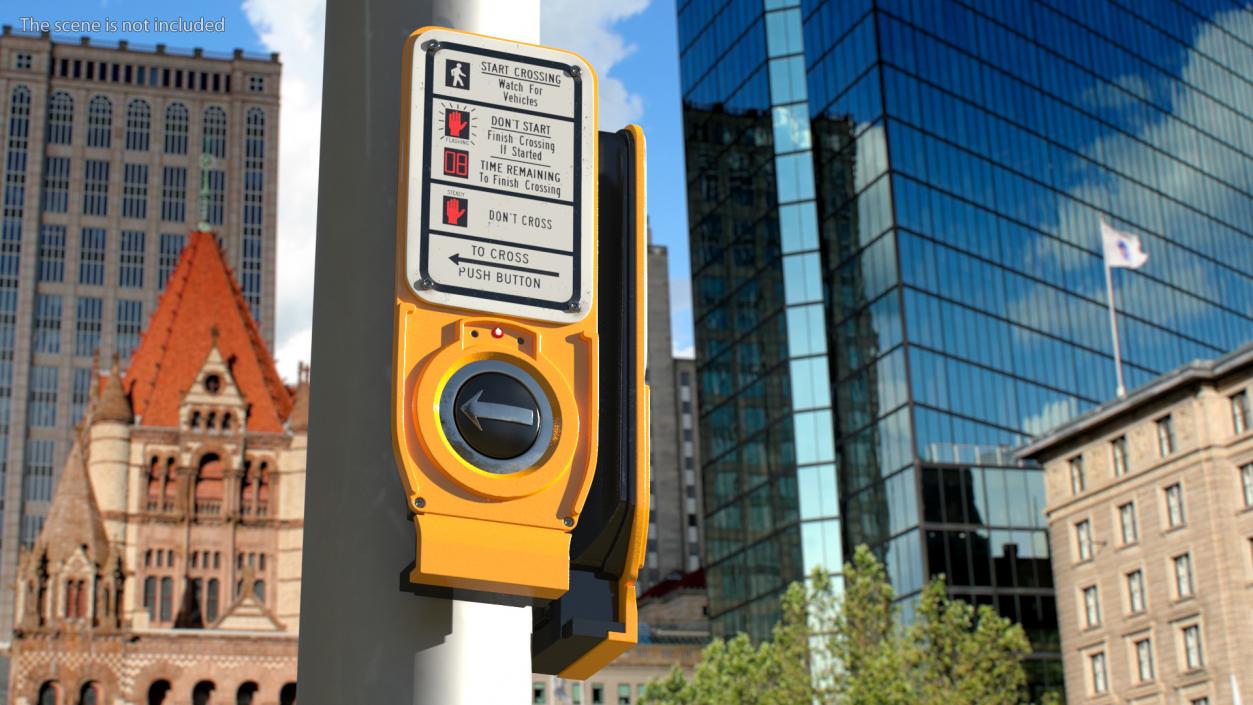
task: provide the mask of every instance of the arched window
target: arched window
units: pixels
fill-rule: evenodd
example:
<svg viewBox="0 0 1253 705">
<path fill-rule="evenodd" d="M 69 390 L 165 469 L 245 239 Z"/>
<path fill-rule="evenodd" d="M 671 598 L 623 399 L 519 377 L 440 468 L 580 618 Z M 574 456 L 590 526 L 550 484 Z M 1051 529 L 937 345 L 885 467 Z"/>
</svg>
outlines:
<svg viewBox="0 0 1253 705">
<path fill-rule="evenodd" d="M 238 688 L 236 698 L 236 705 L 253 705 L 258 688 L 258 686 L 255 682 L 249 681 L 244 683 Z"/>
<path fill-rule="evenodd" d="M 85 683 L 80 690 L 79 701 L 79 705 L 99 705 L 101 700 L 99 690 L 99 684 L 93 681 Z"/>
<path fill-rule="evenodd" d="M 84 580 L 70 580 L 65 581 L 65 618 L 70 619 L 81 619 L 86 617 L 88 613 L 88 586 Z"/>
<path fill-rule="evenodd" d="M 159 619 L 163 622 L 167 622 L 171 620 L 173 615 L 173 580 L 169 577 L 162 577 L 160 583 L 160 604 Z"/>
<path fill-rule="evenodd" d="M 210 681 L 200 681 L 194 687 L 192 693 L 192 705 L 210 705 L 212 694 L 215 689 L 214 683 Z"/>
<path fill-rule="evenodd" d="M 109 148 L 111 144 L 112 118 L 112 103 L 106 96 L 98 95 L 89 100 L 88 113 L 87 147 Z"/>
<path fill-rule="evenodd" d="M 147 612 L 150 620 L 155 620 L 156 614 L 156 598 L 157 578 L 150 576 L 144 579 L 143 596 L 143 605 Z"/>
<path fill-rule="evenodd" d="M 221 507 L 224 494 L 224 466 L 219 456 L 210 452 L 201 459 L 196 478 L 194 493 L 196 514 L 216 515 L 221 513 Z"/>
<path fill-rule="evenodd" d="M 183 104 L 175 102 L 167 106 L 165 117 L 164 151 L 168 154 L 186 154 L 188 145 L 189 117 L 188 109 Z"/>
<path fill-rule="evenodd" d="M 241 510 L 244 515 L 266 516 L 268 512 L 268 502 L 270 493 L 269 480 L 269 470 L 267 461 L 250 461 L 245 463 L 245 470 L 241 487 Z"/>
<path fill-rule="evenodd" d="M 202 151 L 219 159 L 225 158 L 226 154 L 225 149 L 226 145 L 227 123 L 226 113 L 222 108 L 215 106 L 205 109 L 203 129 Z"/>
<path fill-rule="evenodd" d="M 151 108 L 147 101 L 140 99 L 133 99 L 128 103 L 126 117 L 125 149 L 132 151 L 148 151 L 150 142 Z"/>
<path fill-rule="evenodd" d="M 295 682 L 289 682 L 282 686 L 280 693 L 280 705 L 296 705 L 296 694 L 297 688 Z"/>
<path fill-rule="evenodd" d="M 217 620 L 219 608 L 220 581 L 216 578 L 211 578 L 208 582 L 207 586 L 205 615 L 207 624 L 211 624 Z"/>
<path fill-rule="evenodd" d="M 167 702 L 167 696 L 171 689 L 171 684 L 166 680 L 162 679 L 151 684 L 148 690 L 147 699 L 147 705 L 165 705 Z"/>
<path fill-rule="evenodd" d="M 146 493 L 147 499 L 147 511 L 160 511 L 163 494 L 163 485 L 165 477 L 165 470 L 160 458 L 153 456 L 150 462 L 146 480 L 147 489 Z M 150 551 L 146 556 L 146 560 L 150 560 Z"/>
<path fill-rule="evenodd" d="M 227 431 L 231 429 L 232 421 L 232 414 L 229 412 L 224 412 L 222 419 L 221 428 L 223 431 Z"/>
<path fill-rule="evenodd" d="M 176 475 L 177 473 L 176 460 L 173 456 L 166 459 L 165 477 L 163 488 L 163 501 L 162 510 L 166 512 L 170 512 L 174 511 L 177 492 L 177 480 Z"/>
<path fill-rule="evenodd" d="M 68 93 L 63 91 L 55 91 L 49 99 L 48 115 L 47 142 L 51 144 L 71 144 L 73 123 L 74 103 L 72 96 Z"/>
<path fill-rule="evenodd" d="M 38 705 L 60 705 L 60 685 L 55 681 L 49 681 L 42 684 L 38 692 Z"/>
</svg>

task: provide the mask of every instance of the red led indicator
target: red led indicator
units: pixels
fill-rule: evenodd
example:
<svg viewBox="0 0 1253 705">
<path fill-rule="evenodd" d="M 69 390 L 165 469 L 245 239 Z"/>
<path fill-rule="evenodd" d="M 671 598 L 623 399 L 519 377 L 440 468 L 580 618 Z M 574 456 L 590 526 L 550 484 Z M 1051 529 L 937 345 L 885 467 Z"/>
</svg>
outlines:
<svg viewBox="0 0 1253 705">
<path fill-rule="evenodd" d="M 502 328 L 497 327 L 492 330 L 492 336 L 498 339 L 504 337 L 504 332 Z"/>
</svg>

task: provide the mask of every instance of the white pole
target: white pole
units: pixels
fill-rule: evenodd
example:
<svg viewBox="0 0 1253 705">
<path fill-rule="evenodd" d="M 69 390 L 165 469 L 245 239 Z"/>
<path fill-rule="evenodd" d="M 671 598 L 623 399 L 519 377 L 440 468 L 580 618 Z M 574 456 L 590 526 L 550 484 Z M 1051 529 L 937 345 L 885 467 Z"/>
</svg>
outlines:
<svg viewBox="0 0 1253 705">
<path fill-rule="evenodd" d="M 524 705 L 531 702 L 531 607 L 508 607 L 412 594 L 403 590 L 408 564 L 414 560 L 414 529 L 404 507 L 404 492 L 392 452 L 390 408 L 392 349 L 392 284 L 394 275 L 400 83 L 403 44 L 411 32 L 423 26 L 440 26 L 531 43 L 539 43 L 540 0 L 327 0 L 326 32 L 312 358 L 319 372 L 311 386 L 309 450 L 305 499 L 298 691 L 303 705 L 379 704 L 394 705 Z"/>
<path fill-rule="evenodd" d="M 1112 276 L 1112 269 L 1106 261 L 1104 269 L 1107 287 L 1107 296 L 1116 372 L 1117 384 L 1117 395 L 1120 399 L 1125 396 L 1125 389 L 1120 348 L 1120 340 L 1117 325 L 1114 290 Z"/>
</svg>

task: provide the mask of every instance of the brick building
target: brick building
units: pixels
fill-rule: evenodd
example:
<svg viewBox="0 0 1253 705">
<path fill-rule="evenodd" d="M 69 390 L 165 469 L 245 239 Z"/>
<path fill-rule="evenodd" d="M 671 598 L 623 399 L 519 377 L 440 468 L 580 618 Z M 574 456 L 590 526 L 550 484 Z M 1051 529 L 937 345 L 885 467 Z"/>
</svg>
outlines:
<svg viewBox="0 0 1253 705">
<path fill-rule="evenodd" d="M 123 376 L 116 365 L 99 380 L 58 482 L 46 522 L 33 547 L 20 555 L 8 702 L 19 705 L 208 703 L 230 701 L 247 705 L 286 705 L 295 699 L 307 413 L 307 378 L 294 391 L 285 387 L 213 234 L 194 232 Z"/>
<path fill-rule="evenodd" d="M 1071 703 L 1181 703 L 1185 705 L 1226 705 L 1253 697 L 1253 467 L 1253 416 L 1250 412 L 1250 389 L 1253 385 L 1253 346 L 1246 346 L 1220 359 L 1186 365 L 1041 437 L 1019 452 L 1043 464 L 1067 699 Z"/>
<path fill-rule="evenodd" d="M 3 197 L 0 208 L 0 474 L 0 656 L 13 626 L 13 587 L 19 546 L 30 548 L 49 510 L 54 479 L 64 465 L 90 389 L 92 357 L 99 351 L 106 361 L 116 351 L 124 369 L 186 243 L 186 233 L 203 222 L 217 233 L 263 339 L 272 344 L 274 327 L 280 65 L 277 55 L 205 51 L 20 33 L 5 25 L 0 33 L 0 142 L 3 146 Z"/>
</svg>

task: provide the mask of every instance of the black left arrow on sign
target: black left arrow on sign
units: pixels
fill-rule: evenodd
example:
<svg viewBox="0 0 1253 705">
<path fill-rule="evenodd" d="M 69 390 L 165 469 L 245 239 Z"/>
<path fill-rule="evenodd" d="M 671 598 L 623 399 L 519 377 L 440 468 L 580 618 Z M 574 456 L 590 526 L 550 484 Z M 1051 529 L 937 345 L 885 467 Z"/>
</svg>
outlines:
<svg viewBox="0 0 1253 705">
<path fill-rule="evenodd" d="M 561 276 L 559 272 L 536 269 L 513 265 L 468 258 L 465 258 L 458 253 L 450 256 L 449 259 L 455 264 L 459 265 L 463 263 L 480 265 L 493 267 L 529 273 L 556 277 Z"/>
</svg>

